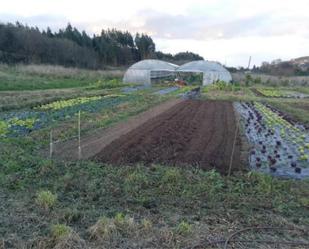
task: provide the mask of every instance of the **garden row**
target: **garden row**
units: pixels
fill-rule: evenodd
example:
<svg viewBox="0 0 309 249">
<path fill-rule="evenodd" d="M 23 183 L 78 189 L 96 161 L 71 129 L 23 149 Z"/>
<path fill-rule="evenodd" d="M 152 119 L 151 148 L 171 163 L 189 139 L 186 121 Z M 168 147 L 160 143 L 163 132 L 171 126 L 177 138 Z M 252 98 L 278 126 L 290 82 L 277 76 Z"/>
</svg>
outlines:
<svg viewBox="0 0 309 249">
<path fill-rule="evenodd" d="M 140 92 L 149 88 L 149 92 L 158 95 L 167 95 L 173 92 L 181 92 L 178 87 L 172 87 L 160 89 L 154 88 L 153 89 L 145 86 L 136 86 L 132 87 L 126 87 L 122 89 L 123 94 L 111 94 L 103 96 L 79 97 L 66 100 L 61 100 L 38 106 L 31 109 L 15 111 L 5 112 L 0 113 L 0 138 L 7 137 L 26 135 L 33 131 L 50 126 L 55 122 L 71 118 L 79 112 L 94 113 L 107 108 L 111 108 L 124 102 L 136 99 Z"/>
<path fill-rule="evenodd" d="M 57 101 L 44 105 L 39 106 L 29 110 L 0 113 L 0 137 L 10 137 L 14 136 L 27 135 L 31 132 L 52 125 L 53 123 L 74 117 L 79 111 L 90 113 L 98 112 L 104 108 L 111 108 L 131 99 L 137 97 L 134 95 L 126 95 L 112 95 L 88 97 L 82 97 L 61 101 Z"/>
<path fill-rule="evenodd" d="M 240 114 L 242 123 L 244 127 L 245 133 L 252 147 L 249 158 L 250 165 L 253 169 L 264 172 L 283 177 L 303 178 L 309 176 L 309 170 L 308 166 L 309 162 L 309 133 L 305 130 L 303 126 L 292 124 L 283 118 L 281 114 L 274 111 L 262 104 L 257 102 L 253 102 L 251 103 L 236 103 L 235 108 Z"/>
<path fill-rule="evenodd" d="M 294 91 L 287 90 L 283 90 L 267 88 L 255 88 L 251 90 L 258 96 L 265 97 L 285 98 L 308 98 L 309 96 L 308 94 L 306 94 Z"/>
</svg>

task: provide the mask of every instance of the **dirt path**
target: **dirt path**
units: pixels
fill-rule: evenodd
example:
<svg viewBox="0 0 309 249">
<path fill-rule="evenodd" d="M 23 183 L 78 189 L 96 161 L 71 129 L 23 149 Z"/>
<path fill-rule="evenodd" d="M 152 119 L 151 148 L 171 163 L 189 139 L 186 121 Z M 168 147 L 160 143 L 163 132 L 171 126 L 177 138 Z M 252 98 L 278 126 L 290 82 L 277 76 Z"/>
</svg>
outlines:
<svg viewBox="0 0 309 249">
<path fill-rule="evenodd" d="M 115 140 L 126 134 L 139 126 L 163 112 L 182 102 L 182 99 L 172 99 L 174 100 L 167 101 L 131 118 L 112 127 L 105 129 L 100 129 L 88 136 L 82 138 L 81 141 L 82 152 L 81 155 L 84 160 L 93 156 L 99 152 L 106 146 Z M 78 140 L 71 140 L 60 144 L 60 142 L 54 146 L 54 157 L 61 159 L 78 159 Z"/>
<path fill-rule="evenodd" d="M 231 102 L 215 101 L 187 100 L 172 107 L 155 118 L 151 119 L 122 137 L 114 141 L 106 147 L 95 156 L 96 160 L 117 165 L 121 165 L 134 164 L 138 162 L 142 162 L 146 164 L 156 163 L 181 166 L 190 165 L 195 165 L 205 169 L 215 168 L 222 173 L 226 173 L 229 166 L 234 138 L 235 130 L 235 119 L 233 107 Z M 240 140 L 238 137 L 233 160 L 233 170 L 241 168 L 240 157 Z"/>
</svg>

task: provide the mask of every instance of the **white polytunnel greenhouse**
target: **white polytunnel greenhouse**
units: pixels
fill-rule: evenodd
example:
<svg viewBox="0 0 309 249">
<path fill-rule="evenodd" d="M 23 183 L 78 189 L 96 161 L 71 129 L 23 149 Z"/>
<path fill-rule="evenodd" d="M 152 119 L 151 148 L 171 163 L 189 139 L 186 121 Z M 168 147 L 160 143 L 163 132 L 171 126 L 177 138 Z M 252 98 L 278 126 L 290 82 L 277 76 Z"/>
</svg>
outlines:
<svg viewBox="0 0 309 249">
<path fill-rule="evenodd" d="M 228 82 L 232 81 L 232 77 L 228 70 L 223 67 L 223 66 L 216 62 L 201 60 L 197 61 L 195 61 L 189 62 L 180 66 L 176 69 L 176 72 L 186 73 L 202 73 L 203 75 L 203 80 L 202 84 L 205 85 L 211 84 L 217 81 L 223 81 Z"/>
<path fill-rule="evenodd" d="M 174 64 L 159 60 L 153 59 L 147 59 L 138 62 L 129 67 L 124 76 L 123 81 L 125 83 L 141 83 L 146 85 L 150 85 L 152 80 L 155 79 L 159 78 L 163 78 L 176 75 L 175 74 L 175 69 L 179 67 L 178 66 Z"/>
<path fill-rule="evenodd" d="M 147 59 L 138 62 L 129 67 L 125 74 L 123 78 L 123 83 L 135 83 L 139 84 L 150 85 L 161 79 L 172 80 L 176 78 L 183 78 L 184 74 L 201 74 L 201 84 L 206 85 L 211 84 L 217 81 L 221 81 L 230 82 L 232 78 L 231 74 L 223 66 L 216 62 L 202 60 L 189 62 L 180 66 L 167 62 L 159 60 L 153 59 Z"/>
</svg>

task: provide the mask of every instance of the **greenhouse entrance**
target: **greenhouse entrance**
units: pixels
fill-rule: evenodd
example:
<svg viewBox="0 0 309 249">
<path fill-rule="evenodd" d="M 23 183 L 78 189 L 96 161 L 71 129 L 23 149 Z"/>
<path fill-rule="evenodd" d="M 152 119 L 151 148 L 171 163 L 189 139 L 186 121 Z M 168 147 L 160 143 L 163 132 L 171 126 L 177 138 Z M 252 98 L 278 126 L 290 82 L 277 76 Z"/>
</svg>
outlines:
<svg viewBox="0 0 309 249">
<path fill-rule="evenodd" d="M 131 66 L 126 72 L 123 79 L 123 83 L 134 83 L 147 85 L 151 85 L 152 83 L 161 82 L 167 81 L 174 78 L 175 74 L 175 70 L 179 67 L 177 65 L 163 61 L 152 59 L 146 59 L 148 60 L 143 60 L 136 63 Z"/>
<path fill-rule="evenodd" d="M 231 82 L 232 78 L 230 73 L 221 65 L 218 63 L 209 61 L 205 61 L 201 60 L 202 61 L 195 61 L 189 62 L 178 67 L 176 70 L 177 73 L 184 73 L 189 74 L 189 79 L 194 81 L 195 80 L 199 79 L 202 81 L 202 85 L 208 85 L 218 81 Z M 203 75 L 201 76 L 196 76 L 196 74 L 199 75 Z"/>
<path fill-rule="evenodd" d="M 175 71 L 166 70 L 162 70 L 158 71 L 156 70 L 154 70 L 150 72 L 150 80 L 151 85 L 160 84 L 166 84 L 174 81 L 176 77 L 176 75 Z"/>
<path fill-rule="evenodd" d="M 182 82 L 187 85 L 194 85 L 199 86 L 203 85 L 203 73 L 201 72 L 177 72 L 176 75 L 176 80 Z"/>
</svg>

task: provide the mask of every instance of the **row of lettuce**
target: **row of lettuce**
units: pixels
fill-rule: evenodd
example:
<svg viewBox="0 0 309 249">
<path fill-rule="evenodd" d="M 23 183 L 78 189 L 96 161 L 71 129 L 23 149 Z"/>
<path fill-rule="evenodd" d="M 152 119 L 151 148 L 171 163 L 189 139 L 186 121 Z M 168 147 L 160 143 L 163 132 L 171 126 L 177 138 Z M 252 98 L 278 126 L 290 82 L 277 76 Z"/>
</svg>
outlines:
<svg viewBox="0 0 309 249">
<path fill-rule="evenodd" d="M 235 105 L 236 109 L 240 114 L 247 138 L 252 147 L 249 158 L 250 165 L 255 170 L 285 177 L 303 178 L 309 176 L 309 133 L 303 126 L 291 123 L 284 119 L 280 113 L 268 106 L 257 102 L 249 102 L 245 103 L 236 103 Z"/>
<path fill-rule="evenodd" d="M 65 120 L 74 117 L 79 111 L 83 112 L 92 113 L 97 112 L 105 108 L 111 108 L 131 99 L 136 97 L 135 95 L 113 94 L 113 95 L 85 97 L 81 97 L 65 100 L 57 101 L 36 107 L 29 110 L 22 110 L 0 113 L 0 137 L 8 137 L 26 135 L 33 131 L 50 126 L 56 122 Z"/>
<path fill-rule="evenodd" d="M 134 86 L 132 91 L 128 91 L 128 87 L 119 93 L 119 91 L 114 91 L 117 93 L 104 95 L 105 96 L 78 97 L 70 99 L 56 101 L 29 109 L 6 112 L 0 113 L 0 138 L 23 136 L 27 135 L 34 131 L 44 128 L 49 127 L 57 122 L 70 119 L 77 115 L 79 111 L 82 113 L 96 113 L 105 110 L 111 109 L 125 102 L 135 101 L 142 95 L 146 93 L 157 95 L 176 95 L 191 89 L 189 86 L 182 89 L 176 87 L 172 88 L 161 87 L 157 88 L 152 88 L 138 87 Z"/>
<path fill-rule="evenodd" d="M 309 96 L 309 95 L 304 93 L 293 90 L 286 90 L 270 88 L 254 88 L 253 90 L 255 94 L 260 95 L 258 96 L 277 98 L 308 98 Z"/>
</svg>

